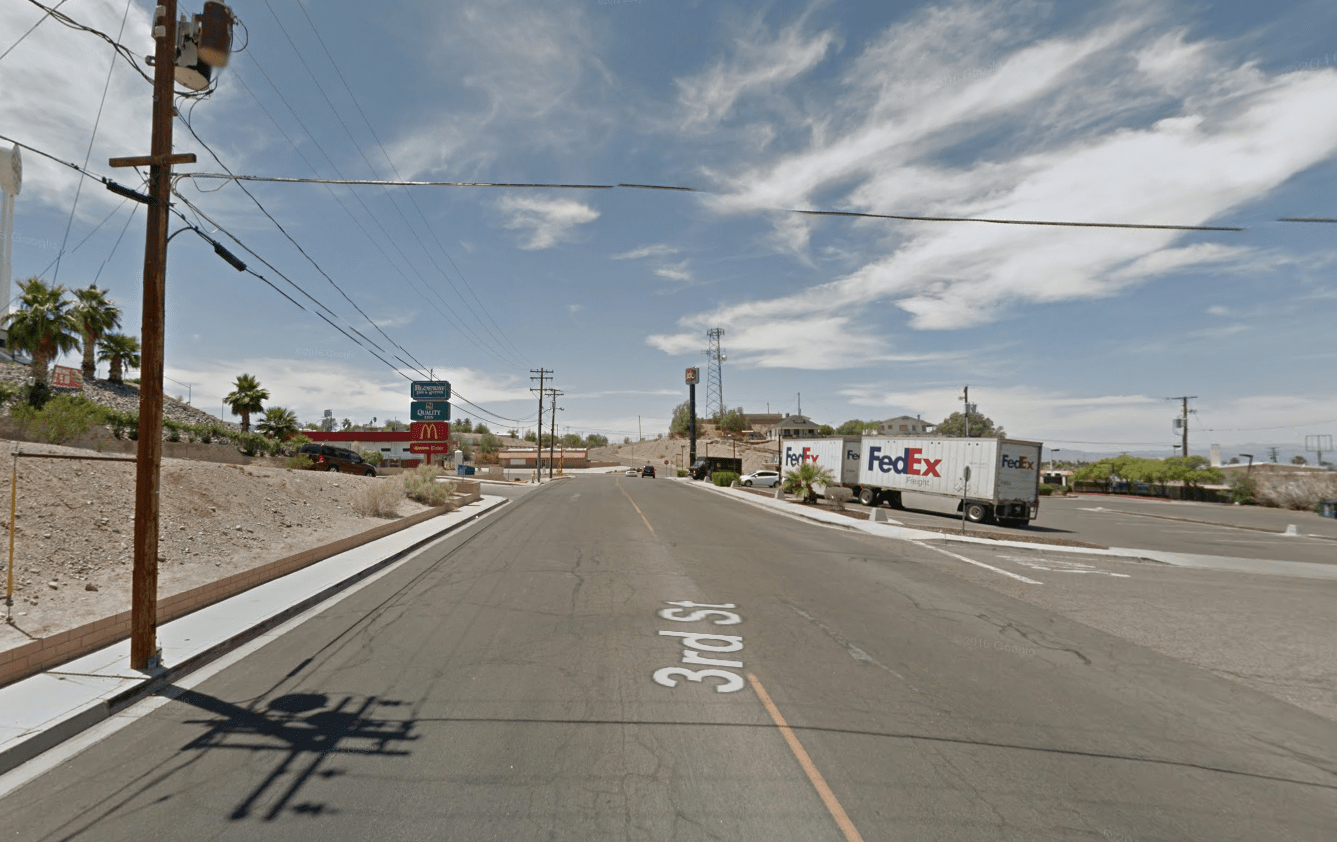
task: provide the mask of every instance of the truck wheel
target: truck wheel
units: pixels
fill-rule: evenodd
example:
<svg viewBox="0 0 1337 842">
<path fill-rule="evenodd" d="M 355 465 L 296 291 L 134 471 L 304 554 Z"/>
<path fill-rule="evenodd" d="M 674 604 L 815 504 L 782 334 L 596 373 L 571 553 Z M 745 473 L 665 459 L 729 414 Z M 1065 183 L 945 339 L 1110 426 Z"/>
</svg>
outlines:
<svg viewBox="0 0 1337 842">
<path fill-rule="evenodd" d="M 898 490 L 893 492 L 889 492 L 884 496 L 888 505 L 895 509 L 904 509 L 901 494 Z"/>
<path fill-rule="evenodd" d="M 866 506 L 875 506 L 878 501 L 878 496 L 875 490 L 870 488 L 862 488 L 859 493 L 859 502 Z"/>
<path fill-rule="evenodd" d="M 988 507 L 981 503 L 975 502 L 968 502 L 965 507 L 965 515 L 966 519 L 973 523 L 979 523 L 985 521 L 988 516 Z"/>
</svg>

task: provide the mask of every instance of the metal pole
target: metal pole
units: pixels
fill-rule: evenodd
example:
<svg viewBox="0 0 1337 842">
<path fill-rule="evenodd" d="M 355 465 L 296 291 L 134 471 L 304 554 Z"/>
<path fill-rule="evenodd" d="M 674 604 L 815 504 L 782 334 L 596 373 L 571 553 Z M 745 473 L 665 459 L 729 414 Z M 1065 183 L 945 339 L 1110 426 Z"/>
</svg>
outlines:
<svg viewBox="0 0 1337 842">
<path fill-rule="evenodd" d="M 549 480 L 553 479 L 555 451 L 555 431 L 556 427 L 555 422 L 557 407 L 557 398 L 560 393 L 556 389 L 549 390 L 552 400 L 550 415 L 551 415 L 551 421 L 549 463 Z"/>
<path fill-rule="evenodd" d="M 696 384 L 693 383 L 689 385 L 689 439 L 690 443 L 689 456 L 689 470 L 696 460 Z"/>
<path fill-rule="evenodd" d="M 17 465 L 18 452 L 14 451 L 11 484 L 11 507 L 9 527 L 9 556 L 6 595 L 7 620 L 12 612 L 14 584 L 14 558 L 15 536 L 16 507 Z"/>
<path fill-rule="evenodd" d="M 160 465 L 162 447 L 163 375 L 166 251 L 171 180 L 172 131 L 174 114 L 173 97 L 177 19 L 177 0 L 162 0 L 164 34 L 156 38 L 149 193 L 153 200 L 148 209 L 144 268 L 141 363 L 131 619 L 131 669 L 142 670 L 157 666 L 159 649 L 156 643 L 157 611 Z"/>
</svg>

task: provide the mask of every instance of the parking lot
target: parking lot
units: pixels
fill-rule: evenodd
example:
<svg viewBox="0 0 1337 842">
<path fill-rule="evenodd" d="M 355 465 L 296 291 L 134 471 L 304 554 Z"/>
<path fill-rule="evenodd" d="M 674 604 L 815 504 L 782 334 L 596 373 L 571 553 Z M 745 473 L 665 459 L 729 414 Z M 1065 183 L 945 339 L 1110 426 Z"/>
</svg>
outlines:
<svg viewBox="0 0 1337 842">
<path fill-rule="evenodd" d="M 1126 547 L 1168 552 L 1337 565 L 1337 521 L 1307 512 L 1099 495 L 1042 498 L 1039 517 L 1025 528 L 1011 529 L 995 525 L 966 524 L 966 532 L 1009 533 L 1065 539 L 1109 547 Z M 913 510 L 884 509 L 888 518 L 908 526 L 952 529 L 960 525 L 960 517 Z M 867 508 L 853 502 L 852 509 L 867 512 Z M 1295 525 L 1295 535 L 1286 534 L 1290 525 Z"/>
</svg>

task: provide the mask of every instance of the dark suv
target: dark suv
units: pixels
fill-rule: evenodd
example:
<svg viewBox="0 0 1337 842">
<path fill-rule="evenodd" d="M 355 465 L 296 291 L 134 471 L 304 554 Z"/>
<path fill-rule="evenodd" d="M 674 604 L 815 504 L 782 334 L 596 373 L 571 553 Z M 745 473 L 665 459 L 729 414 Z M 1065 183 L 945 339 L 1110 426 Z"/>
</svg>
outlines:
<svg viewBox="0 0 1337 842">
<path fill-rule="evenodd" d="M 310 443 L 302 446 L 299 453 L 309 458 L 312 462 L 311 469 L 335 472 L 346 472 L 375 477 L 376 473 L 374 466 L 370 465 L 359 455 L 351 450 L 318 443 Z"/>
<path fill-rule="evenodd" d="M 656 475 L 654 466 L 650 465 L 645 465 L 641 470 L 641 476 L 642 478 L 646 477 L 655 478 Z"/>
</svg>

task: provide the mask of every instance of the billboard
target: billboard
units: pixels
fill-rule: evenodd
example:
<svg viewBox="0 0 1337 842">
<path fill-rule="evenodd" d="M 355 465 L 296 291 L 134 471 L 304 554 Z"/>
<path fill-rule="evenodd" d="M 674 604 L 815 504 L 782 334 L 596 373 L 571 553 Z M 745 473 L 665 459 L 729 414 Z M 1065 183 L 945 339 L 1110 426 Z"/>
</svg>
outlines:
<svg viewBox="0 0 1337 842">
<path fill-rule="evenodd" d="M 443 401 L 412 401 L 410 416 L 411 421 L 435 421 L 442 422 L 450 420 L 450 403 Z"/>
<path fill-rule="evenodd" d="M 411 400 L 434 400 L 449 401 L 451 394 L 451 384 L 446 381 L 411 381 Z"/>
<path fill-rule="evenodd" d="M 82 380 L 82 373 L 79 369 L 63 366 L 55 365 L 51 381 L 51 385 L 55 387 L 80 389 L 83 387 Z"/>
<path fill-rule="evenodd" d="M 447 442 L 420 442 L 416 441 L 409 444 L 409 452 L 417 454 L 441 454 L 451 452 L 453 446 Z"/>
<path fill-rule="evenodd" d="M 443 442 L 449 440 L 450 425 L 444 422 L 430 421 L 416 421 L 410 423 L 409 428 L 411 441 L 420 442 Z"/>
</svg>

